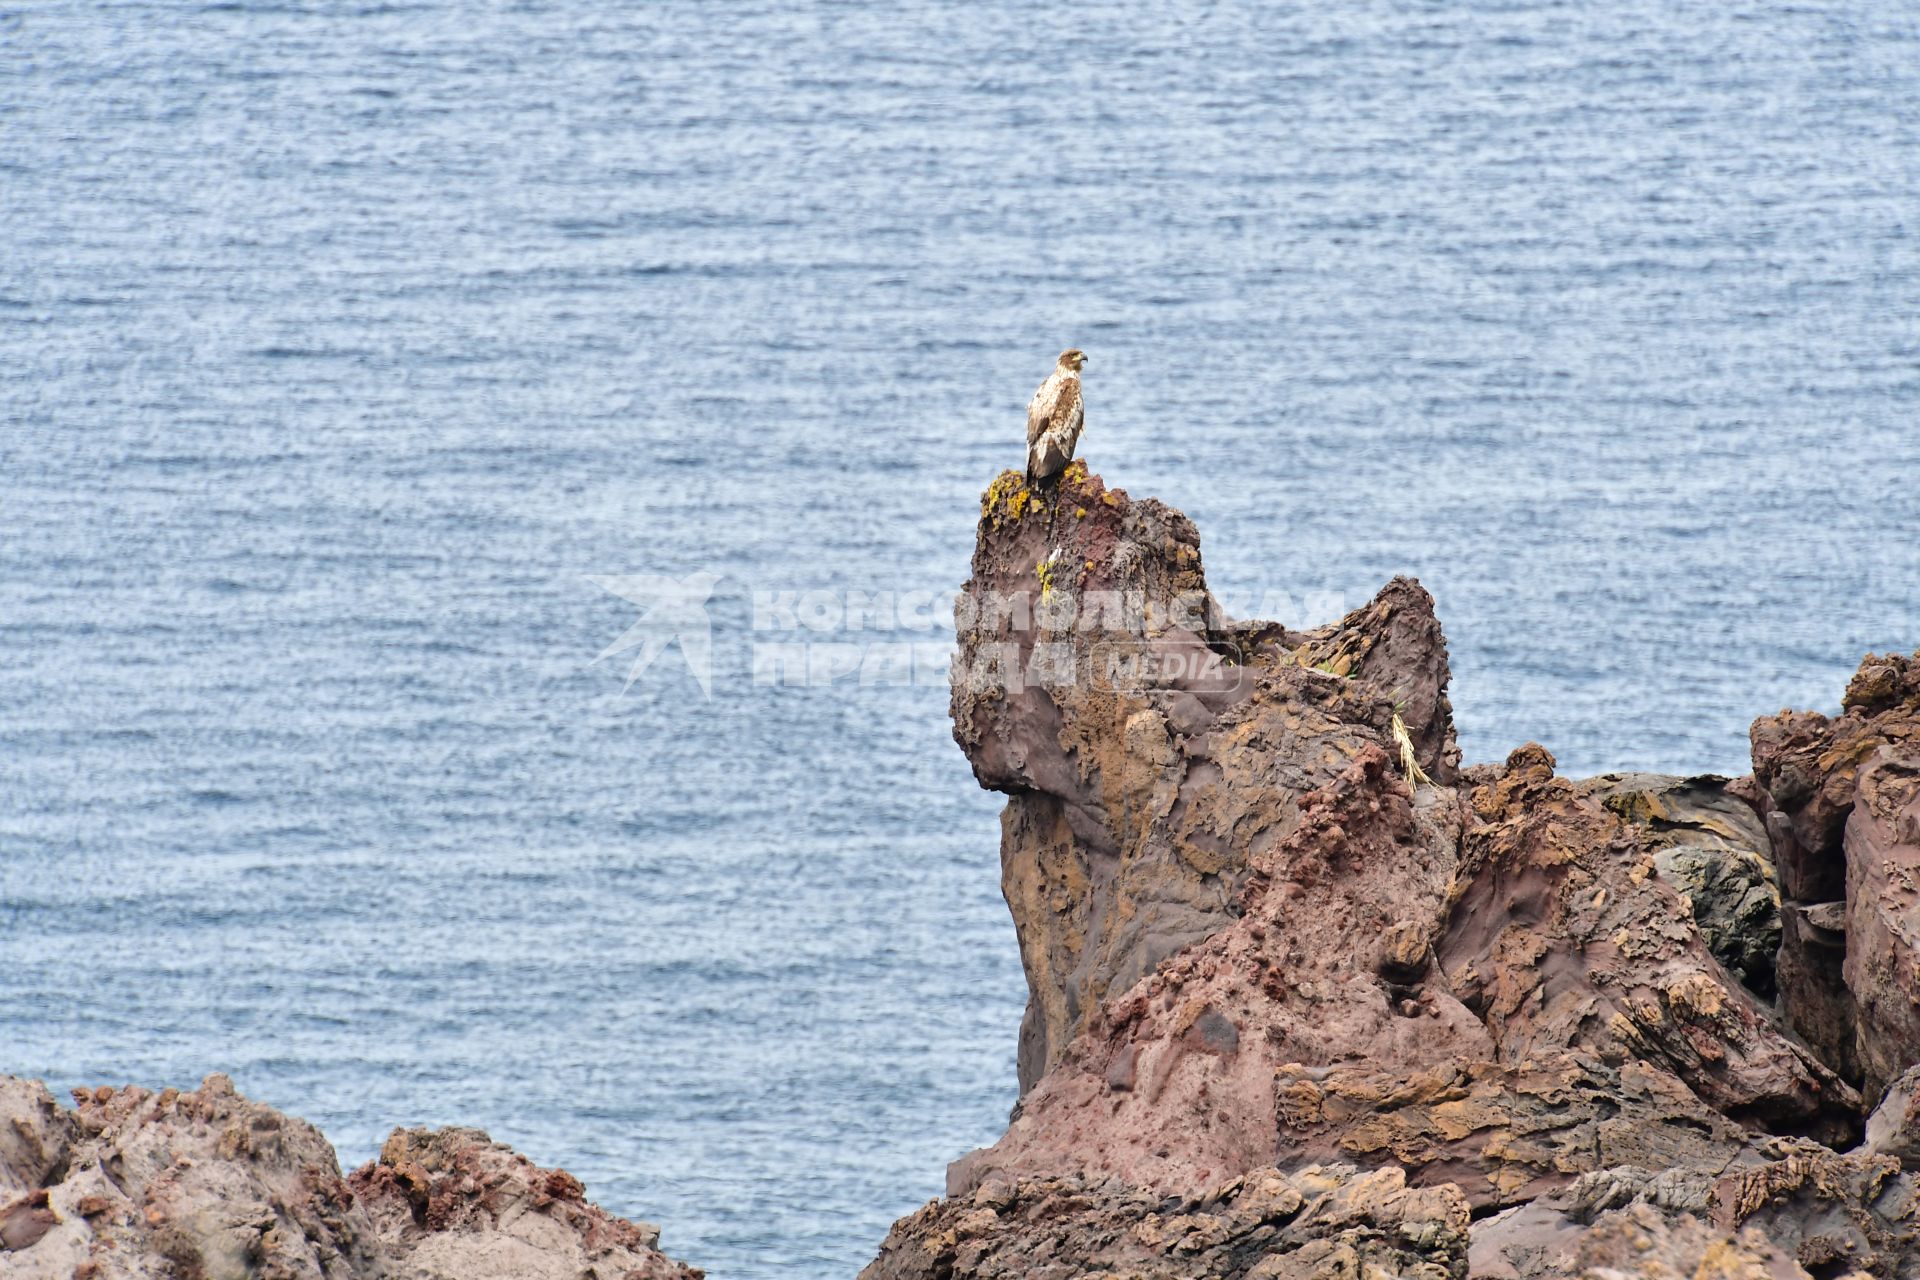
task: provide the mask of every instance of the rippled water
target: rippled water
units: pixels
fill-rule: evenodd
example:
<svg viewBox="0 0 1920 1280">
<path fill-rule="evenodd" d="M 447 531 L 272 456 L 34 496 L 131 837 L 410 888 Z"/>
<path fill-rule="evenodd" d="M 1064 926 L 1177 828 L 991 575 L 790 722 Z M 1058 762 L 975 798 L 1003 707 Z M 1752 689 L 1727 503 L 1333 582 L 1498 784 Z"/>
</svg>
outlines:
<svg viewBox="0 0 1920 1280">
<path fill-rule="evenodd" d="M 1786 704 L 1831 707 L 1862 650 L 1919 644 L 1920 37 L 1912 4 L 819 4 L 98 4 L 37 0 L 0 19 L 0 1069 L 75 1082 L 191 1083 L 208 1070 L 321 1125 L 354 1163 L 395 1123 L 467 1122 L 578 1174 L 609 1207 L 666 1223 L 666 1247 L 726 1277 L 850 1276 L 896 1217 L 940 1190 L 943 1161 L 998 1134 L 1011 1098 L 1021 976 L 997 884 L 995 811 L 948 740 L 941 687 L 756 688 L 752 591 L 941 590 L 964 579 L 979 489 L 1020 455 L 1021 406 L 1063 345 L 1089 349 L 1087 455 L 1109 481 L 1189 511 L 1227 603 L 1318 622 L 1405 570 L 1434 589 L 1455 650 L 1455 703 L 1470 758 L 1540 738 L 1572 773 L 1618 766 L 1742 770 L 1747 721 Z M 626 657 L 591 662 L 639 613 L 588 575 L 685 574 L 716 572 L 712 700 L 670 650 L 623 696 Z"/>
</svg>

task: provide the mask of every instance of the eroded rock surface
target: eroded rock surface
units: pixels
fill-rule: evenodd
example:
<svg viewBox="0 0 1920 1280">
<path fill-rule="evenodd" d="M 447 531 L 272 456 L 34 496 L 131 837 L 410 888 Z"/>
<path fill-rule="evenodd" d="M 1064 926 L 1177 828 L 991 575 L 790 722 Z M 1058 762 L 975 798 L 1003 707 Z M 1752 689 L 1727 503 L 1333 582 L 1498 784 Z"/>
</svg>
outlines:
<svg viewBox="0 0 1920 1280">
<path fill-rule="evenodd" d="M 1596 798 L 1638 830 L 1642 846 L 1654 854 L 1655 871 L 1688 899 L 1697 925 L 1712 954 L 1743 984 L 1768 997 L 1775 991 L 1774 964 L 1781 941 L 1781 900 L 1771 861 L 1765 827 L 1754 810 L 1752 779 L 1732 781 L 1711 774 L 1689 777 L 1632 773 L 1603 775 L 1578 784 L 1581 791 Z"/>
<path fill-rule="evenodd" d="M 1862 1150 L 1868 1153 L 1888 1156 L 1899 1160 L 1906 1169 L 1920 1169 L 1920 1067 L 1910 1067 L 1886 1090 L 1867 1123 Z"/>
<path fill-rule="evenodd" d="M 472 1130 L 396 1131 L 378 1162 L 343 1179 L 332 1148 L 314 1127 L 239 1095 L 225 1076 L 214 1075 L 195 1091 L 102 1088 L 76 1092 L 76 1109 L 62 1109 L 38 1082 L 0 1077 L 0 1274 L 11 1280 L 490 1280 L 696 1280 L 702 1274 L 657 1252 L 657 1231 L 613 1217 L 585 1201 L 581 1185 L 564 1171 L 541 1169 Z"/>
<path fill-rule="evenodd" d="M 1920 720 L 1913 663 L 1870 657 L 1837 719 L 1790 714 L 1756 725 L 1754 778 L 1559 777 L 1548 751 L 1528 743 L 1499 766 L 1458 767 L 1444 641 L 1425 590 L 1398 578 L 1365 608 L 1312 633 L 1225 618 L 1207 595 L 1196 530 L 1178 512 L 1110 490 L 1077 466 L 1055 491 L 1003 476 L 986 495 L 969 590 L 1031 606 L 963 615 L 953 701 L 955 734 L 983 785 L 1007 793 L 1001 865 L 1032 992 L 1021 1041 L 1022 1103 L 1001 1141 L 952 1165 L 947 1198 L 898 1224 L 871 1277 L 1045 1275 L 1821 1276 L 1919 1274 L 1908 1099 L 1876 1119 L 1880 1144 L 1852 1152 L 1873 1096 L 1920 1057 L 1920 882 Z M 1336 1247 L 1263 1199 L 1258 1213 L 1235 1207 L 1247 1186 L 1302 1188 L 1327 1178 L 1419 1196 L 1421 1223 L 1445 1223 L 1455 1198 L 1473 1218 L 1466 1242 L 1440 1228 L 1381 1232 L 1400 1250 L 1303 1265 L 1308 1247 Z M 1147 655 L 1128 684 L 1105 679 L 1100 654 Z M 1117 621 L 1097 600 L 1127 589 L 1146 602 Z M 1051 678 L 996 684 L 983 671 L 1052 671 Z"/>
<path fill-rule="evenodd" d="M 1419 806 L 1381 747 L 1370 746 L 1330 785 L 1300 798 L 1301 825 L 1274 850 L 1256 857 L 1233 920 L 1107 1005 L 1030 1094 L 1000 1143 L 955 1164 L 949 1190 L 967 1192 L 993 1171 L 1058 1174 L 1085 1169 L 1178 1195 L 1262 1165 L 1345 1160 L 1403 1168 L 1415 1183 L 1454 1182 L 1477 1208 L 1529 1199 L 1606 1165 L 1757 1162 L 1750 1125 L 1843 1136 L 1858 1117 L 1855 1093 L 1770 1022 L 1765 1009 L 1707 951 L 1688 912 L 1617 817 L 1553 774 L 1551 757 L 1528 746 L 1455 807 L 1435 788 Z"/>
<path fill-rule="evenodd" d="M 1905 949 L 1895 938 L 1909 930 L 1910 899 L 1898 901 L 1883 915 L 1877 894 L 1883 888 L 1895 890 L 1909 877 L 1905 852 L 1919 843 L 1879 786 L 1868 814 L 1855 822 L 1862 770 L 1878 762 L 1894 792 L 1900 790 L 1899 776 L 1920 758 L 1920 658 L 1868 654 L 1845 693 L 1840 716 L 1788 711 L 1756 721 L 1751 733 L 1757 805 L 1764 819 L 1782 891 L 1784 938 L 1777 962 L 1782 1006 L 1792 1027 L 1843 1075 L 1875 1094 L 1897 1073 L 1879 1048 L 1887 1036 L 1911 1039 L 1900 1027 L 1900 991 L 1868 1017 L 1859 1008 L 1863 989 L 1871 995 L 1877 984 L 1901 982 L 1885 948 Z M 1866 928 L 1865 950 L 1849 941 L 1854 928 Z"/>
<path fill-rule="evenodd" d="M 954 732 L 982 785 L 1010 795 L 1002 821 L 1003 886 L 1013 912 L 1032 997 L 1021 1034 L 1018 1066 L 1023 1090 L 1054 1065 L 1100 1004 L 1233 918 L 1252 857 L 1272 848 L 1296 827 L 1299 797 L 1335 778 L 1366 746 L 1386 743 L 1397 712 L 1427 773 L 1448 780 L 1455 765 L 1444 643 L 1427 593 L 1409 579 L 1391 582 L 1371 604 L 1330 626 L 1308 633 L 1227 620 L 1207 593 L 1195 527 L 1180 512 L 1109 489 L 1077 462 L 1042 496 L 1009 471 L 985 495 L 978 543 L 958 619 L 962 660 L 951 697 Z"/>
<path fill-rule="evenodd" d="M 586 1200 L 583 1185 L 564 1170 L 542 1168 L 476 1129 L 396 1130 L 385 1143 L 377 1160 L 353 1172 L 347 1183 L 393 1255 L 404 1261 L 404 1275 L 422 1280 L 570 1280 L 574 1277 L 617 1277 L 621 1280 L 691 1280 L 701 1274 L 659 1253 L 659 1227 L 618 1218 Z"/>
<path fill-rule="evenodd" d="M 1920 742 L 1879 747 L 1859 771 L 1855 804 L 1845 830 L 1847 928 L 1842 976 L 1857 1009 L 1855 1044 L 1866 1092 L 1874 1098 L 1920 1058 Z"/>
<path fill-rule="evenodd" d="M 1912 1276 L 1920 1265 L 1920 1238 L 1914 1182 L 1899 1176 L 1895 1161 L 1867 1154 L 1842 1155 L 1804 1140 L 1772 1140 L 1773 1159 L 1723 1174 L 1689 1165 L 1657 1171 L 1629 1165 L 1588 1174 L 1562 1190 L 1473 1225 L 1469 1272 L 1478 1280 L 1555 1280 L 1559 1277 L 1691 1277 Z"/>
<path fill-rule="evenodd" d="M 861 1273 L 862 1280 L 916 1280 L 927 1276 L 976 1277 L 980 1280 L 1066 1280 L 1073 1276 L 1160 1280 L 1320 1280 L 1324 1277 L 1403 1277 L 1407 1280 L 1458 1280 L 1466 1275 L 1470 1218 L 1467 1203 L 1453 1188 L 1410 1188 L 1396 1169 L 1363 1173 L 1350 1166 L 1312 1167 L 1288 1175 L 1265 1169 L 1186 1198 L 1153 1196 L 1117 1180 L 1094 1181 L 1083 1177 L 996 1179 L 966 1197 L 935 1202 L 895 1225 L 877 1260 Z"/>
</svg>

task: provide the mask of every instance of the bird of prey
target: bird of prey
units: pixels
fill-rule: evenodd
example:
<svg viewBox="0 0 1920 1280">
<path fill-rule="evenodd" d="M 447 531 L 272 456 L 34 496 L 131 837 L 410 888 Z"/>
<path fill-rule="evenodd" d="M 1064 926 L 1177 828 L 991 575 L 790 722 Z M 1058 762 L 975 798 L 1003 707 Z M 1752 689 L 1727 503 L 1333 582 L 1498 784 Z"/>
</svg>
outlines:
<svg viewBox="0 0 1920 1280">
<path fill-rule="evenodd" d="M 1063 471 L 1072 458 L 1083 424 L 1080 370 L 1087 358 L 1080 349 L 1068 349 L 1061 354 L 1053 371 L 1037 390 L 1028 405 L 1026 477 L 1029 485 L 1035 485 Z"/>
</svg>

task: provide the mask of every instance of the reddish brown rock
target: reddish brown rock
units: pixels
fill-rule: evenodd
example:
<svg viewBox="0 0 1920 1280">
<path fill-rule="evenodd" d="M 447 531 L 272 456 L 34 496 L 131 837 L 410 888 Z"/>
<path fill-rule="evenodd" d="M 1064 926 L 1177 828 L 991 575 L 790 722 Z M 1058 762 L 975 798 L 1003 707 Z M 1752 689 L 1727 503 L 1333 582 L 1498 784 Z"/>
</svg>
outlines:
<svg viewBox="0 0 1920 1280">
<path fill-rule="evenodd" d="M 1776 1248 L 1788 1253 L 1811 1275 L 1864 1274 L 1908 1278 L 1920 1267 L 1920 1197 L 1913 1178 L 1902 1176 L 1897 1160 L 1864 1153 L 1841 1154 L 1804 1142 L 1782 1158 L 1718 1178 L 1709 1218 L 1725 1229 L 1754 1230 Z"/>
<path fill-rule="evenodd" d="M 1910 1280 L 1920 1266 L 1916 1185 L 1883 1157 L 1840 1155 L 1805 1140 L 1769 1139 L 1770 1157 L 1737 1170 L 1612 1167 L 1590 1173 L 1551 1193 L 1475 1222 L 1455 1186 L 1411 1187 L 1397 1167 L 1364 1172 L 1346 1165 L 1254 1171 L 1189 1197 L 1151 1195 L 1123 1182 L 1078 1176 L 992 1179 L 970 1195 L 934 1202 L 897 1223 L 861 1280 L 1066 1280 L 1070 1277 L 1137 1280 L 1547 1280 L 1773 1280 L 1852 1276 Z"/>
<path fill-rule="evenodd" d="M 1765 828 L 1753 805 L 1758 792 L 1750 777 L 1730 781 L 1713 775 L 1683 777 L 1634 773 L 1604 775 L 1576 784 L 1582 794 L 1593 796 L 1626 821 L 1652 856 L 1655 872 L 1688 900 L 1697 927 L 1712 954 L 1744 985 L 1766 998 L 1775 994 L 1775 958 L 1781 942 L 1781 903 Z"/>
<path fill-rule="evenodd" d="M 1449 825 L 1458 818 L 1451 804 L 1418 814 L 1411 793 L 1391 779 L 1386 751 L 1368 744 L 1327 790 L 1302 794 L 1296 832 L 1254 858 L 1233 922 L 1109 1003 L 1031 1093 L 1001 1143 L 956 1165 L 948 1180 L 955 1191 L 969 1190 L 991 1169 L 1050 1175 L 1082 1170 L 1184 1195 L 1275 1159 L 1282 1116 L 1276 1105 L 1274 1075 L 1285 1063 L 1364 1058 L 1389 1071 L 1440 1059 L 1491 1057 L 1494 1047 L 1479 1022 L 1434 982 L 1402 989 L 1380 973 L 1423 969 L 1455 867 Z M 1426 931 L 1409 944 L 1404 925 Z"/>
<path fill-rule="evenodd" d="M 1707 948 L 1688 905 L 1654 874 L 1655 861 L 1617 816 L 1553 772 L 1553 757 L 1531 744 L 1513 753 L 1501 778 L 1472 791 L 1456 903 L 1438 952 L 1460 998 L 1485 1022 L 1509 1063 L 1564 1049 L 1589 1052 L 1608 1062 L 1642 1061 L 1669 1072 L 1708 1105 L 1741 1122 L 1839 1139 L 1858 1124 L 1858 1097 L 1814 1056 L 1777 1030 L 1750 991 L 1731 979 Z"/>
<path fill-rule="evenodd" d="M 1875 1097 L 1908 1067 L 1920 1062 L 1920 745 L 1878 749 L 1859 772 L 1856 803 L 1846 828 L 1844 846 L 1847 865 L 1847 926 L 1843 974 L 1857 1009 L 1856 1046 L 1868 1097 Z"/>
<path fill-rule="evenodd" d="M 982 785 L 1010 795 L 1002 821 L 1002 882 L 1013 912 L 1032 997 L 1020 1038 L 1019 1069 L 1023 1091 L 1053 1065 L 1103 1000 L 1126 990 L 1171 954 L 1205 938 L 1232 918 L 1251 856 L 1275 846 L 1298 825 L 1298 797 L 1332 780 L 1368 745 L 1391 749 L 1396 710 L 1427 773 L 1448 780 L 1455 764 L 1444 645 L 1429 596 L 1414 582 L 1396 579 L 1367 607 L 1311 634 L 1226 619 L 1207 593 L 1196 530 L 1180 512 L 1109 489 L 1076 462 L 1054 487 L 1030 491 L 1016 472 L 1002 475 L 985 496 L 971 579 L 956 611 L 960 643 L 952 697 L 954 732 Z"/>
<path fill-rule="evenodd" d="M 968 1197 L 935 1202 L 897 1224 L 860 1280 L 1064 1280 L 1100 1277 L 1133 1280 L 1320 1280 L 1331 1277 L 1395 1277 L 1407 1280 L 1465 1280 L 1469 1208 L 1452 1188 L 1411 1189 L 1397 1170 L 1362 1173 L 1349 1166 L 1315 1167 L 1287 1175 L 1270 1169 L 1231 1179 L 1189 1198 L 1155 1196 L 1116 1181 L 1080 1177 L 1004 1179 L 989 1183 Z"/>
<path fill-rule="evenodd" d="M 1212 1181 L 1265 1165 L 1340 1160 L 1400 1167 L 1418 1184 L 1454 1182 L 1476 1206 L 1526 1200 L 1611 1163 L 1726 1165 L 1753 1156 L 1749 1123 L 1840 1134 L 1857 1119 L 1857 1097 L 1807 1053 L 1774 1030 L 1754 1000 L 1708 954 L 1687 912 L 1613 814 L 1553 775 L 1551 758 L 1535 746 L 1516 753 L 1504 772 L 1472 793 L 1465 826 L 1449 792 L 1429 790 L 1420 808 L 1379 747 L 1368 747 L 1329 787 L 1302 796 L 1297 831 L 1253 860 L 1237 919 L 1107 1005 L 1033 1091 L 1001 1142 L 954 1165 L 949 1191 L 962 1195 L 994 1172 L 1052 1176 L 1082 1170 L 1166 1193 L 1192 1194 Z"/>
<path fill-rule="evenodd" d="M 37 1173 L 53 1223 L 31 1243 L 4 1257 L 7 1280 L 61 1280 L 83 1271 L 102 1280 L 160 1275 L 203 1276 L 361 1277 L 387 1274 L 385 1251 L 339 1175 L 332 1149 L 315 1129 L 239 1096 L 225 1076 L 214 1075 L 195 1092 L 158 1094 L 136 1087 L 76 1091 L 77 1108 L 53 1121 L 69 1135 L 64 1160 Z M 47 1125 L 44 1091 L 32 1082 L 7 1081 L 8 1124 L 25 1113 L 30 1123 Z"/>
<path fill-rule="evenodd" d="M 50 1207 L 49 1194 L 44 1188 L 19 1197 L 8 1203 L 0 1203 L 0 1252 L 18 1252 L 33 1248 L 59 1221 Z"/>
<path fill-rule="evenodd" d="M 347 1181 L 381 1237 L 420 1280 L 550 1280 L 596 1275 L 631 1280 L 694 1280 L 701 1274 L 658 1253 L 659 1228 L 614 1217 L 585 1199 L 583 1185 L 566 1171 L 544 1169 L 477 1130 L 453 1128 L 440 1130 L 396 1130 L 384 1144 L 378 1160 L 355 1171 Z"/>
<path fill-rule="evenodd" d="M 700 1273 L 658 1254 L 656 1230 L 611 1217 L 585 1201 L 579 1182 L 560 1170 L 543 1170 L 471 1130 L 396 1131 L 380 1161 L 343 1180 L 331 1147 L 313 1127 L 239 1095 L 225 1076 L 214 1075 L 193 1091 L 106 1088 L 76 1091 L 77 1108 L 64 1112 L 38 1083 L 0 1077 L 0 1188 L 25 1189 L 10 1201 L 0 1194 L 0 1274 L 11 1280 L 153 1280 L 255 1276 L 275 1280 L 571 1280 L 591 1275 L 622 1280 L 696 1280 Z"/>
<path fill-rule="evenodd" d="M 1849 867 L 1847 832 L 1856 807 L 1861 769 L 1884 749 L 1906 757 L 1920 752 L 1920 658 L 1868 654 L 1846 691 L 1840 717 L 1788 711 L 1755 722 L 1751 732 L 1757 805 L 1765 821 L 1783 895 L 1783 941 L 1778 959 L 1780 1002 L 1790 1025 L 1847 1079 L 1860 1083 L 1865 1075 L 1859 1032 L 1861 991 L 1856 980 L 1843 973 L 1856 904 L 1849 905 L 1849 877 L 1866 874 Z M 1873 1076 L 1881 1084 L 1888 1078 L 1884 1063 Z"/>
<path fill-rule="evenodd" d="M 67 1167 L 76 1130 L 72 1115 L 61 1109 L 49 1091 L 39 1082 L 0 1076 L 0 1204 L 48 1185 Z"/>
<path fill-rule="evenodd" d="M 1055 496 L 1003 476 L 985 500 L 971 588 L 1075 604 L 1118 582 L 1146 597 L 1136 627 L 1094 638 L 1059 620 L 1022 628 L 1001 613 L 963 617 L 953 705 L 955 734 L 983 784 L 1008 793 L 1001 862 L 1032 994 L 1022 1040 L 1023 1103 L 1002 1139 L 949 1168 L 949 1196 L 899 1225 L 871 1276 L 1290 1275 L 1306 1246 L 1287 1222 L 1209 1210 L 1223 1185 L 1275 1184 L 1337 1166 L 1409 1191 L 1445 1191 L 1485 1218 L 1473 1228 L 1473 1274 L 1667 1276 L 1903 1275 L 1913 1257 L 1914 1183 L 1884 1154 L 1836 1155 L 1864 1119 L 1837 1045 L 1866 1047 L 1867 991 L 1914 994 L 1906 879 L 1907 779 L 1868 761 L 1905 733 L 1915 675 L 1905 660 L 1869 660 L 1838 719 L 1787 715 L 1756 727 L 1753 779 L 1559 778 L 1551 754 L 1530 743 L 1501 765 L 1460 770 L 1452 744 L 1445 647 L 1424 590 L 1397 579 L 1368 607 L 1315 634 L 1223 619 L 1206 594 L 1195 531 L 1179 513 L 1112 492 L 1076 468 Z M 1119 688 L 1083 678 L 1098 642 L 1132 653 L 1221 653 L 1224 670 Z M 1437 1237 L 1400 1258 L 1342 1257 L 1352 1273 L 1465 1275 L 1456 1246 Z M 1829 982 L 1819 1021 L 1808 1001 L 1793 1025 L 1821 1028 L 1817 1053 L 1760 1002 L 1775 982 L 1772 949 L 1784 933 L 1777 983 L 1789 1006 Z M 973 678 L 996 646 L 1004 672 L 1053 646 L 1053 680 L 997 690 Z M 1890 1004 L 1871 1013 L 1887 1071 L 1911 1060 L 1912 1025 Z M 1847 994 L 1839 958 L 1880 967 Z M 1910 1110 L 1880 1122 L 1898 1148 Z M 1847 892 L 1852 864 L 1874 884 Z M 1848 950 L 1849 929 L 1876 942 Z M 1855 814 L 1855 791 L 1880 798 Z"/>
<path fill-rule="evenodd" d="M 1915 1223 L 1916 1187 L 1890 1160 L 1864 1154 L 1843 1156 L 1805 1140 L 1773 1140 L 1771 1159 L 1730 1172 L 1685 1168 L 1657 1171 L 1635 1167 L 1612 1168 L 1587 1175 L 1562 1190 L 1473 1225 L 1469 1267 L 1475 1280 L 1556 1280 L 1568 1276 L 1667 1280 L 1671 1277 L 1770 1278 L 1850 1275 L 1909 1278 L 1920 1263 L 1920 1229 Z"/>
<path fill-rule="evenodd" d="M 1765 1140 L 1713 1111 L 1669 1075 L 1634 1061 L 1614 1067 L 1585 1054 L 1557 1053 L 1515 1065 L 1480 1062 L 1434 1067 L 1408 1076 L 1353 1067 L 1282 1069 L 1275 1081 L 1288 1109 L 1280 1150 L 1283 1164 L 1334 1157 L 1404 1170 L 1417 1185 L 1456 1185 L 1478 1210 L 1525 1202 L 1566 1185 L 1582 1174 L 1618 1165 L 1721 1168 L 1761 1162 Z"/>
<path fill-rule="evenodd" d="M 1920 1067 L 1910 1067 L 1887 1088 L 1867 1122 L 1862 1151 L 1871 1154 L 1891 1156 L 1908 1169 L 1920 1169 Z"/>
<path fill-rule="evenodd" d="M 1783 712 L 1775 717 L 1754 722 L 1751 733 L 1755 777 L 1784 896 L 1800 902 L 1836 901 L 1843 896 L 1845 875 L 1840 843 L 1846 820 L 1852 808 L 1855 772 L 1859 763 L 1884 741 L 1861 724 L 1844 725 L 1816 712 Z"/>
<path fill-rule="evenodd" d="M 1838 719 L 1811 712 L 1787 711 L 1755 722 L 1751 731 L 1755 783 L 1787 897 L 1809 903 L 1841 899 L 1846 879 L 1841 839 L 1853 807 L 1858 770 L 1882 746 L 1920 745 L 1920 657 L 1868 654 L 1848 686 Z"/>
<path fill-rule="evenodd" d="M 1790 901 L 1782 904 L 1782 945 L 1775 964 L 1779 1002 L 1792 1029 L 1842 1077 L 1854 1082 L 1861 1079 L 1856 1042 L 1857 1009 L 1843 972 L 1846 943 L 1846 904 L 1842 901 L 1809 905 Z"/>
</svg>

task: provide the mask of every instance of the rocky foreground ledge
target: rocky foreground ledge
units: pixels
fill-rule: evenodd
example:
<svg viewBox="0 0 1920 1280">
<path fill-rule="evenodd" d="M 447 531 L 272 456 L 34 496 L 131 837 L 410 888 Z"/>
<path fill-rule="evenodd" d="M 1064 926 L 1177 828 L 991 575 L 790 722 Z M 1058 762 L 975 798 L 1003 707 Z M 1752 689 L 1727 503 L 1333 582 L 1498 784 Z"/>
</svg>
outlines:
<svg viewBox="0 0 1920 1280">
<path fill-rule="evenodd" d="M 955 736 L 983 786 L 1006 793 L 1001 866 L 1031 992 L 1018 1053 L 1023 1099 L 1004 1137 L 949 1169 L 949 1195 L 896 1224 L 866 1279 L 1445 1277 L 1920 1277 L 1920 1127 L 1913 1112 L 1920 1058 L 1920 659 L 1869 656 L 1847 691 L 1841 717 L 1786 713 L 1755 724 L 1752 778 L 1560 777 L 1548 750 L 1528 743 L 1501 764 L 1461 768 L 1452 725 L 1445 644 L 1427 592 L 1403 578 L 1338 623 L 1309 632 L 1224 617 L 1206 593 L 1197 532 L 1180 512 L 1110 490 L 1076 463 L 1054 492 L 1033 492 L 1009 472 L 985 496 L 968 597 L 1001 603 L 963 611 L 952 703 Z"/>
<path fill-rule="evenodd" d="M 0 1276 L 14 1280 L 699 1280 L 703 1273 L 658 1253 L 658 1229 L 612 1216 L 585 1200 L 582 1185 L 565 1171 L 542 1169 L 474 1129 L 395 1130 L 377 1160 L 343 1178 L 332 1148 L 313 1126 L 238 1095 L 226 1076 L 214 1075 L 192 1092 L 131 1087 L 76 1091 L 77 1108 L 63 1109 L 41 1083 L 0 1076 Z"/>
</svg>

